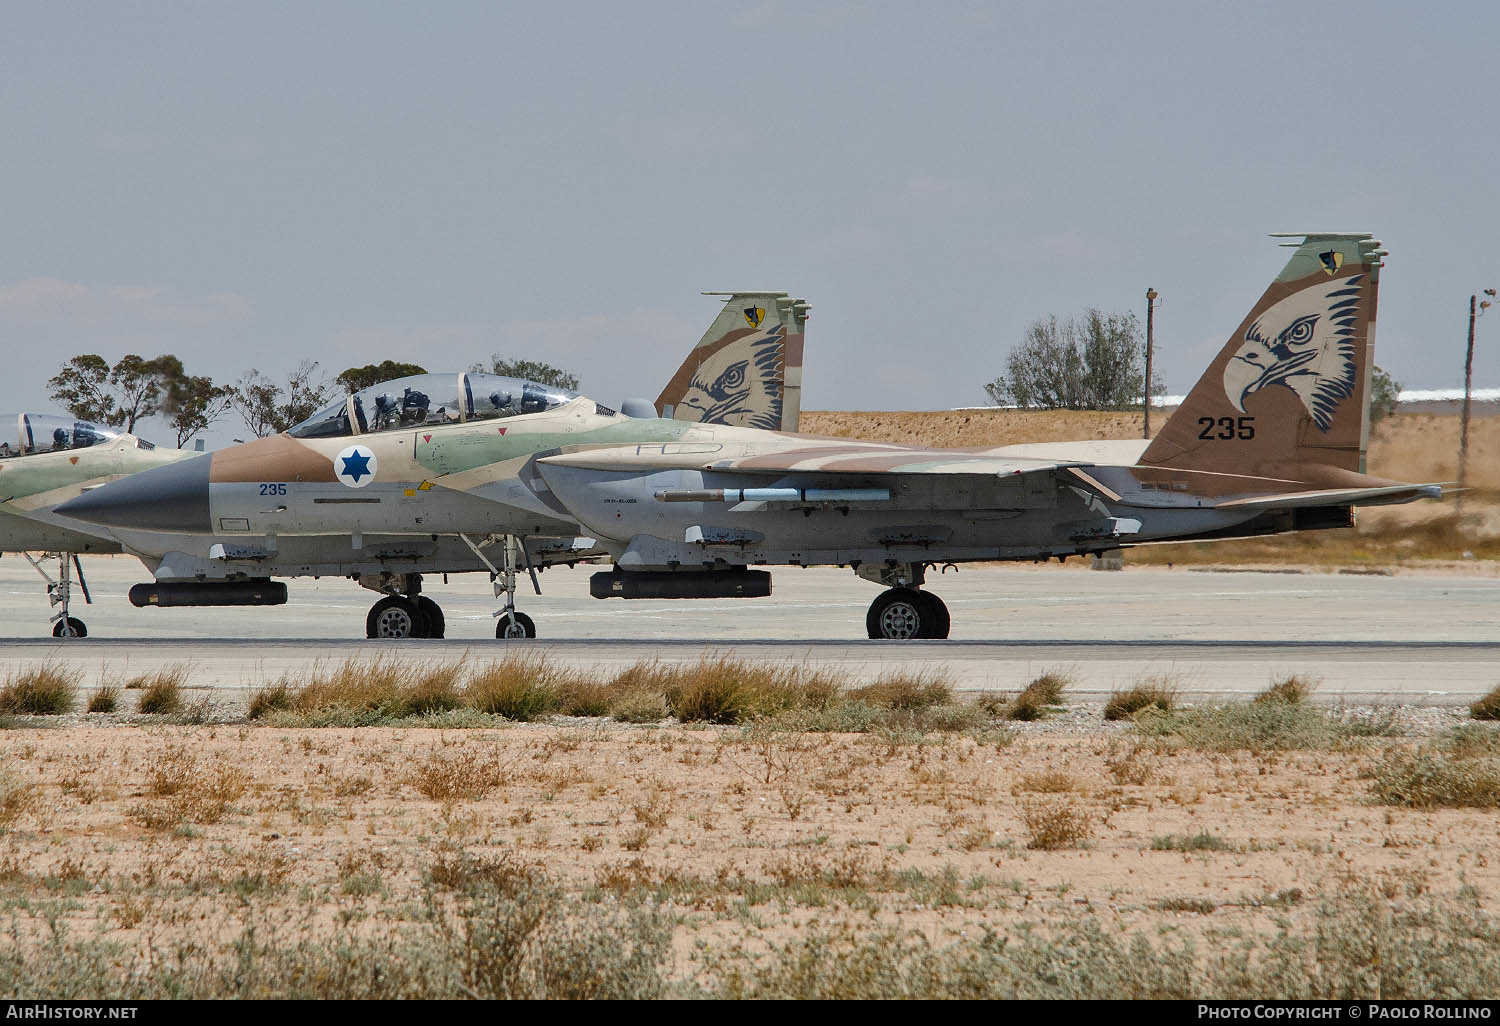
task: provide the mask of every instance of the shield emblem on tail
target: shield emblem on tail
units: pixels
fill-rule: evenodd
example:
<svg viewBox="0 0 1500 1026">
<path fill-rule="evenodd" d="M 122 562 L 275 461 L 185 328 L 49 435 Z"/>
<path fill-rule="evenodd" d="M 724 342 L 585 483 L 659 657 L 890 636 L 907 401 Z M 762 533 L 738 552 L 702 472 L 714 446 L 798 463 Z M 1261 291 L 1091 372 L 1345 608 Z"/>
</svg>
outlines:
<svg viewBox="0 0 1500 1026">
<path fill-rule="evenodd" d="M 764 308 L 754 307 L 743 308 L 744 317 L 751 328 L 758 328 L 762 322 L 766 312 Z"/>
<path fill-rule="evenodd" d="M 1328 251 L 1318 254 L 1320 260 L 1326 273 L 1330 276 L 1334 274 L 1341 268 L 1344 257 L 1343 253 L 1336 251 Z"/>
</svg>

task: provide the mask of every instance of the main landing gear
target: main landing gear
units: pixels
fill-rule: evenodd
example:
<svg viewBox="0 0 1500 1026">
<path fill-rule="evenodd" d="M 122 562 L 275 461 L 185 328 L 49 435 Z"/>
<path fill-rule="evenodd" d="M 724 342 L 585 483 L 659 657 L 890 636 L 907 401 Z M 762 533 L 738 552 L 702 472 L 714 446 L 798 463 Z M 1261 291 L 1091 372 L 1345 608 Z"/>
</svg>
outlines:
<svg viewBox="0 0 1500 1026">
<path fill-rule="evenodd" d="M 897 587 L 882 593 L 872 602 L 866 617 L 867 634 L 872 639 L 904 640 L 948 639 L 951 622 L 949 611 L 940 598 L 932 593 L 911 588 Z"/>
<path fill-rule="evenodd" d="M 47 583 L 49 601 L 53 607 L 62 607 L 51 616 L 53 637 L 62 639 L 87 637 L 87 628 L 83 621 L 70 615 L 70 607 L 72 584 L 72 572 L 76 569 L 79 585 L 86 603 L 91 603 L 91 597 L 76 553 L 43 553 L 40 561 L 27 553 L 21 553 Z M 53 580 L 41 563 L 53 557 L 58 560 L 58 578 Z"/>
<path fill-rule="evenodd" d="M 435 601 L 421 594 L 421 574 L 411 574 L 382 576 L 378 584 L 368 586 L 387 592 L 386 596 L 375 603 L 368 614 L 366 623 L 367 639 L 382 639 L 443 638 L 445 634 L 445 619 L 441 608 Z"/>
<path fill-rule="evenodd" d="M 856 571 L 860 576 L 889 586 L 871 603 L 866 618 L 868 638 L 880 640 L 940 640 L 949 638 L 951 618 L 947 607 L 939 597 L 920 588 L 925 578 L 925 566 L 921 564 L 900 564 L 893 566 L 859 566 Z"/>
</svg>

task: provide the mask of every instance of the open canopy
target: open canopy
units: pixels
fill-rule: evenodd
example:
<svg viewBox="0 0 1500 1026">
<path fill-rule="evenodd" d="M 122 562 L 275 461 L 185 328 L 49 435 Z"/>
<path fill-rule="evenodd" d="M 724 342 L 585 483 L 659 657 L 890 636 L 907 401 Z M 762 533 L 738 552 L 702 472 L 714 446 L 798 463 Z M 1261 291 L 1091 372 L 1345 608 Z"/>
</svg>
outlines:
<svg viewBox="0 0 1500 1026">
<path fill-rule="evenodd" d="M 17 415 L 0 417 L 0 424 L 15 424 L 14 433 L 6 432 L 0 436 L 0 458 L 49 452 L 82 449 L 108 442 L 122 435 L 122 431 L 69 417 L 23 413 Z M 151 443 L 138 440 L 142 448 L 152 448 Z"/>
<path fill-rule="evenodd" d="M 338 399 L 288 430 L 289 435 L 304 438 L 334 437 L 411 427 L 506 417 L 549 410 L 579 398 L 579 393 L 522 379 L 479 373 L 415 375 L 377 384 Z"/>
</svg>

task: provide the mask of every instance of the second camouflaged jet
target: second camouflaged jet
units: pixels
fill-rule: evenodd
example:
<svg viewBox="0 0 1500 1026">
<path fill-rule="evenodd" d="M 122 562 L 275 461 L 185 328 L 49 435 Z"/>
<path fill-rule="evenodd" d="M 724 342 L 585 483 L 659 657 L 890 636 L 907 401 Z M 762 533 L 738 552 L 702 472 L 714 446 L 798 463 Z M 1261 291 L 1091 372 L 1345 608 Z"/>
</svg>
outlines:
<svg viewBox="0 0 1500 1026">
<path fill-rule="evenodd" d="M 62 512 L 117 527 L 135 525 L 170 531 L 233 532 L 256 540 L 341 530 L 439 538 L 497 532 L 523 538 L 586 533 L 613 556 L 614 570 L 593 576 L 597 598 L 751 597 L 770 594 L 771 581 L 760 565 L 842 565 L 885 587 L 865 615 L 868 635 L 891 639 L 947 637 L 951 621 L 942 601 L 922 588 L 928 566 L 969 561 L 1043 560 L 1155 542 L 1217 539 L 1351 526 L 1354 507 L 1438 496 L 1441 488 L 1380 479 L 1364 473 L 1377 288 L 1385 251 L 1366 234 L 1298 234 L 1291 257 L 1155 440 L 1040 444 L 981 449 L 926 449 L 844 439 L 815 439 L 756 429 L 622 417 L 586 398 L 553 392 L 494 401 L 460 393 L 458 423 L 358 422 L 354 417 L 241 446 L 100 489 L 64 506 Z M 705 382 L 705 405 L 740 391 L 748 366 L 735 366 Z"/>
<path fill-rule="evenodd" d="M 130 589 L 136 606 L 275 605 L 287 602 L 287 588 L 276 577 L 347 576 L 381 595 L 365 619 L 370 638 L 444 637 L 446 626 L 441 607 L 423 591 L 424 575 L 489 571 L 508 604 L 498 612 L 497 635 L 533 636 L 531 619 L 513 608 L 517 572 L 558 564 L 609 557 L 608 551 L 581 534 L 578 523 L 569 517 L 530 520 L 524 540 L 506 531 L 504 521 L 492 518 L 494 490 L 481 488 L 473 495 L 430 491 L 430 482 L 414 482 L 389 494 L 383 483 L 371 485 L 380 462 L 396 459 L 354 446 L 345 457 L 347 468 L 331 493 L 313 496 L 292 467 L 289 480 L 259 482 L 245 493 L 246 505 L 214 515 L 212 533 L 202 533 L 190 508 L 174 506 L 158 477 L 111 494 L 143 496 L 142 514 L 112 522 L 110 533 L 123 551 L 140 557 L 156 579 Z M 334 401 L 280 437 L 200 458 L 189 477 L 215 462 L 227 467 L 248 451 L 302 453 L 302 445 L 324 440 L 396 440 L 398 454 L 419 450 L 439 463 L 489 434 L 505 440 L 511 424 L 550 423 L 552 412 L 581 400 L 576 393 L 533 382 L 486 373 L 417 375 L 372 386 Z M 663 389 L 655 406 L 644 400 L 626 400 L 624 414 L 654 420 L 659 410 L 670 422 L 752 426 L 795 431 L 798 417 L 804 333 L 810 305 L 783 292 L 720 292 L 724 305 Z M 585 400 L 575 406 L 624 424 L 614 411 Z M 400 531 L 385 531 L 385 513 L 398 507 L 413 514 L 396 518 Z M 193 522 L 193 532 L 176 533 L 172 524 Z"/>
<path fill-rule="evenodd" d="M 24 413 L 0 418 L 0 552 L 19 552 L 46 581 L 47 595 L 56 612 L 51 616 L 54 637 L 87 637 L 86 624 L 70 613 L 75 574 L 86 602 L 91 600 L 78 554 L 121 553 L 120 542 L 103 528 L 60 517 L 54 507 L 81 494 L 85 489 L 192 456 L 191 452 L 157 448 L 144 439 L 71 417 Z M 57 578 L 47 573 L 46 562 L 57 559 Z"/>
</svg>

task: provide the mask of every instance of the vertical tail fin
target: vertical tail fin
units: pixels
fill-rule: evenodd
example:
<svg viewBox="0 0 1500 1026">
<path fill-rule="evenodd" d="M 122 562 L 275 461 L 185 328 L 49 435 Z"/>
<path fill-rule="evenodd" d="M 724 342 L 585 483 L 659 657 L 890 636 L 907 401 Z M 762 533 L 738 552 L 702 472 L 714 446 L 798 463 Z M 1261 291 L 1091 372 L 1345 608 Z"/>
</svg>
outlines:
<svg viewBox="0 0 1500 1026">
<path fill-rule="evenodd" d="M 1368 436 L 1369 382 L 1371 377 L 1379 273 L 1386 251 L 1370 235 L 1334 232 L 1272 236 L 1302 240 L 1284 244 L 1296 251 L 1141 458 L 1142 465 L 1270 477 L 1301 478 L 1295 469 L 1309 463 L 1363 474 Z"/>
<path fill-rule="evenodd" d="M 784 292 L 703 293 L 726 297 L 724 307 L 657 398 L 656 407 L 663 418 L 796 432 L 799 418 L 804 330 L 811 305 Z"/>
</svg>

